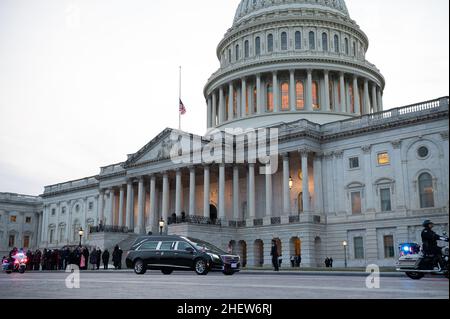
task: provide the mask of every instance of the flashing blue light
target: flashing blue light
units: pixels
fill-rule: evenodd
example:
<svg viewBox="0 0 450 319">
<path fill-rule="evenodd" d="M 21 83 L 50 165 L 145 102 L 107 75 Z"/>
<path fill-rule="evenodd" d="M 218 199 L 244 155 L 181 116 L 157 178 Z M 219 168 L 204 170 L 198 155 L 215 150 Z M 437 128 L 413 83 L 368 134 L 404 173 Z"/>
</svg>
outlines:
<svg viewBox="0 0 450 319">
<path fill-rule="evenodd" d="M 408 246 L 404 246 L 403 249 L 405 252 L 410 252 L 410 247 Z"/>
</svg>

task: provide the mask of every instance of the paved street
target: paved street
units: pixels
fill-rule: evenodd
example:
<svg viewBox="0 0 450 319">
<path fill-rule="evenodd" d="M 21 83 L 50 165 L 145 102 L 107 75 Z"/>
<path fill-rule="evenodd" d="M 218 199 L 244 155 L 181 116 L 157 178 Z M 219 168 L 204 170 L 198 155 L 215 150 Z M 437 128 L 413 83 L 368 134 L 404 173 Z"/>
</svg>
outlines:
<svg viewBox="0 0 450 319">
<path fill-rule="evenodd" d="M 149 272 L 141 277 L 129 272 L 113 273 L 81 273 L 80 289 L 66 289 L 65 280 L 68 274 L 60 272 L 56 273 L 32 273 L 7 275 L 0 273 L 0 299 L 13 299 L 20 298 L 31 299 L 98 299 L 102 298 L 121 299 L 209 299 L 328 299 L 332 298 L 365 299 L 379 298 L 384 299 L 406 298 L 449 299 L 449 281 L 445 278 L 426 278 L 420 281 L 414 281 L 404 277 L 382 277 L 380 289 L 367 289 L 365 284 L 366 278 L 354 276 L 331 276 L 311 275 L 305 276 L 266 274 L 238 274 L 232 277 L 226 277 L 220 274 L 211 274 L 205 277 L 201 277 L 190 273 L 179 273 L 169 276 L 164 276 L 158 272 Z"/>
</svg>

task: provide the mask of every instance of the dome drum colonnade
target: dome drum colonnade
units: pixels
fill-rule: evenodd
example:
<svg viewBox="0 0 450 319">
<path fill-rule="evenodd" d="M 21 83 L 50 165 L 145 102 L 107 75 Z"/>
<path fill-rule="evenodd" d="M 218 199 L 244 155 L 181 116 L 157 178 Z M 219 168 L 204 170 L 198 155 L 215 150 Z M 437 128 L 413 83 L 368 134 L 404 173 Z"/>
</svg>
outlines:
<svg viewBox="0 0 450 319">
<path fill-rule="evenodd" d="M 321 113 L 335 114 L 331 121 L 383 111 L 382 96 L 385 82 L 383 77 L 375 66 L 365 60 L 365 53 L 368 47 L 368 38 L 349 17 L 346 9 L 342 11 L 335 10 L 332 6 L 345 7 L 343 1 L 257 1 L 252 5 L 249 1 L 244 0 L 239 7 L 234 24 L 217 48 L 218 56 L 221 61 L 221 68 L 209 80 L 204 91 L 207 102 L 207 118 L 208 128 L 223 127 L 230 122 L 265 115 L 293 114 L 293 122 L 300 114 Z M 247 10 L 243 10 L 244 5 L 248 6 Z"/>
</svg>

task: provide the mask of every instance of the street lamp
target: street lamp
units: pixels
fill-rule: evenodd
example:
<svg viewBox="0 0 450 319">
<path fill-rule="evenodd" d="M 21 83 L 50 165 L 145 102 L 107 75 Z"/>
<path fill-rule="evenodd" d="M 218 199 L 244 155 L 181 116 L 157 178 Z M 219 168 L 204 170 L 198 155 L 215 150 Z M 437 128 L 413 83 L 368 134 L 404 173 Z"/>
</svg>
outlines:
<svg viewBox="0 0 450 319">
<path fill-rule="evenodd" d="M 343 242 L 344 252 L 345 264 L 345 268 L 347 268 L 347 250 L 348 242 L 346 241 Z"/>
<path fill-rule="evenodd" d="M 84 231 L 83 231 L 82 227 L 80 227 L 79 234 L 80 239 L 79 246 L 81 249 L 82 245 L 82 236 L 84 235 Z"/>
<path fill-rule="evenodd" d="M 159 222 L 160 234 L 161 235 L 163 234 L 163 230 L 165 226 L 165 222 L 162 217 Z"/>
<path fill-rule="evenodd" d="M 289 178 L 289 187 L 291 191 L 293 187 L 293 180 L 291 176 Z"/>
</svg>

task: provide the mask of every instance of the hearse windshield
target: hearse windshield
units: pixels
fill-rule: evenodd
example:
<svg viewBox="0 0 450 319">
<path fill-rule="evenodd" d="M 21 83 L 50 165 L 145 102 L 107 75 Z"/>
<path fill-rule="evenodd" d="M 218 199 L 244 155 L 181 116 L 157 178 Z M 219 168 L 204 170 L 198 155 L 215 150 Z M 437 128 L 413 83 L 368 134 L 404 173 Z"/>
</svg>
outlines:
<svg viewBox="0 0 450 319">
<path fill-rule="evenodd" d="M 202 251 L 209 252 L 222 255 L 226 255 L 226 253 L 222 250 L 215 246 L 209 243 L 196 239 L 190 238 L 186 238 L 187 241 L 194 245 L 197 250 Z"/>
</svg>

